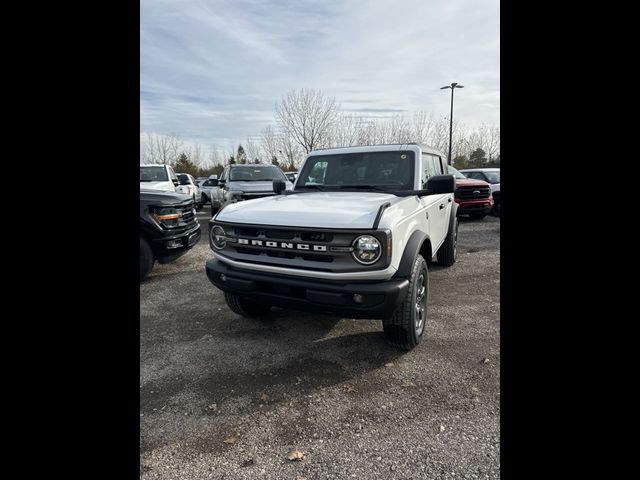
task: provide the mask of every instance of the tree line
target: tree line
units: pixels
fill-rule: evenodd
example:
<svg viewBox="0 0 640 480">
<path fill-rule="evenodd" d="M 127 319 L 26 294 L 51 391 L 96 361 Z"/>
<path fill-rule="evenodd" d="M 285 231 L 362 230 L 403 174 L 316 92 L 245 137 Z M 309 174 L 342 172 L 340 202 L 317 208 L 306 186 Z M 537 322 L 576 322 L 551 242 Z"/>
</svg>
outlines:
<svg viewBox="0 0 640 480">
<path fill-rule="evenodd" d="M 266 126 L 257 138 L 247 138 L 246 142 L 223 153 L 214 147 L 206 160 L 199 144 L 187 145 L 175 134 L 162 135 L 147 133 L 144 138 L 141 150 L 141 162 L 171 164 L 178 172 L 201 176 L 221 173 L 226 164 L 271 163 L 287 171 L 297 170 L 305 155 L 316 149 L 348 146 L 405 143 L 422 143 L 438 149 L 446 154 L 449 147 L 449 119 L 445 117 L 438 118 L 423 111 L 419 111 L 410 116 L 396 115 L 388 119 L 371 119 L 344 112 L 334 98 L 325 96 L 320 90 L 301 89 L 288 92 L 275 107 L 274 123 Z M 471 130 L 458 120 L 453 123 L 452 162 L 455 167 L 462 168 L 500 166 L 500 127 L 487 125 Z"/>
</svg>

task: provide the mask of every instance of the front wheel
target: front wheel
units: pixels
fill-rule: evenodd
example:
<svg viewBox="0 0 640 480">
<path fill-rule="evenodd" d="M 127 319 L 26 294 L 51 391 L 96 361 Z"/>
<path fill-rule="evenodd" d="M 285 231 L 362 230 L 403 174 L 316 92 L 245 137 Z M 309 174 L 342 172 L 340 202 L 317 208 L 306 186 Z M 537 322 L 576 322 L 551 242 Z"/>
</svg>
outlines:
<svg viewBox="0 0 640 480">
<path fill-rule="evenodd" d="M 267 315 L 271 309 L 270 305 L 258 302 L 248 297 L 244 297 L 226 292 L 224 294 L 226 303 L 233 312 L 247 318 L 259 318 Z"/>
<path fill-rule="evenodd" d="M 408 291 L 402 303 L 394 312 L 390 318 L 383 320 L 383 329 L 385 338 L 390 345 L 403 350 L 410 350 L 420 343 L 426 326 L 429 285 L 427 263 L 421 255 L 417 255 L 412 269 Z"/>
<path fill-rule="evenodd" d="M 144 279 L 152 269 L 155 261 L 153 253 L 147 241 L 140 236 L 140 282 Z"/>
</svg>

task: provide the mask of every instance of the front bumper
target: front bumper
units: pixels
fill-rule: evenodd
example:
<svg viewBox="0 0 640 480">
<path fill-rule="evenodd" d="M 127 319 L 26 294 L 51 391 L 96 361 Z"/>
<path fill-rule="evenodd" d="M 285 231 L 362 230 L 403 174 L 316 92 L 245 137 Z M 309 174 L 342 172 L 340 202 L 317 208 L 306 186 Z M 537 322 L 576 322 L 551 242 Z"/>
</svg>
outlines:
<svg viewBox="0 0 640 480">
<path fill-rule="evenodd" d="M 487 199 L 473 200 L 456 200 L 456 203 L 458 203 L 458 214 L 468 214 L 483 213 L 488 214 L 492 209 L 494 205 L 494 202 L 492 198 Z"/>
<path fill-rule="evenodd" d="M 402 302 L 409 288 L 409 280 L 393 278 L 385 281 L 354 282 L 318 280 L 308 277 L 285 277 L 232 267 L 217 259 L 212 259 L 206 262 L 206 273 L 209 279 L 215 286 L 224 291 L 253 298 L 269 304 L 289 309 L 302 310 L 334 314 L 350 318 L 383 319 L 389 317 Z M 362 303 L 357 303 L 354 299 L 355 294 L 362 295 Z"/>
<path fill-rule="evenodd" d="M 183 255 L 199 241 L 201 236 L 201 229 L 200 224 L 196 222 L 196 226 L 180 233 L 173 235 L 164 237 L 160 237 L 152 239 L 152 247 L 154 254 L 160 263 L 167 263 L 173 261 Z"/>
</svg>

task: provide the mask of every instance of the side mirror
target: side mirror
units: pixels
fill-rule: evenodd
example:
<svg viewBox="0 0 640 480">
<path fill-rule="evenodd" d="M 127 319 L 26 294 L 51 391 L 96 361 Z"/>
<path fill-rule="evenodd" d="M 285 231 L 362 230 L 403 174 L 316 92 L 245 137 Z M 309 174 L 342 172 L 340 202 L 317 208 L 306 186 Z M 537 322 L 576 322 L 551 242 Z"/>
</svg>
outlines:
<svg viewBox="0 0 640 480">
<path fill-rule="evenodd" d="M 174 185 L 174 186 L 178 187 L 176 186 L 180 186 L 180 182 L 176 179 L 173 179 L 172 182 Z"/>
<path fill-rule="evenodd" d="M 428 179 L 426 186 L 427 194 L 442 194 L 453 193 L 455 190 L 455 179 L 453 175 L 437 175 Z"/>
<path fill-rule="evenodd" d="M 223 179 L 219 180 L 215 180 L 217 183 L 217 186 L 224 188 L 226 184 L 226 180 L 222 180 Z M 210 180 L 213 182 L 214 180 Z"/>
<path fill-rule="evenodd" d="M 219 181 L 216 179 L 213 179 L 209 180 L 209 185 L 215 187 L 217 187 L 219 185 Z"/>
<path fill-rule="evenodd" d="M 286 183 L 282 180 L 278 180 L 274 179 L 273 182 L 273 190 L 277 195 L 279 194 L 286 189 Z"/>
</svg>

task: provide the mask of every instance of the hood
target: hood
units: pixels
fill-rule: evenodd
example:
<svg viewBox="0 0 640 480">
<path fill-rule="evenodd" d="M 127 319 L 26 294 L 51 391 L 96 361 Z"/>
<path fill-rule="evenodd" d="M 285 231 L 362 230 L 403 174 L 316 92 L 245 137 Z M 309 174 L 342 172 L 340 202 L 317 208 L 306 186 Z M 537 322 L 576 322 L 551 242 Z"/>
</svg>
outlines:
<svg viewBox="0 0 640 480">
<path fill-rule="evenodd" d="M 456 186 L 456 188 L 462 187 L 463 188 L 470 187 L 468 188 L 475 187 L 487 187 L 491 185 L 487 182 L 482 180 L 472 179 L 457 179 L 455 180 Z"/>
<path fill-rule="evenodd" d="M 140 189 L 140 202 L 141 204 L 160 206 L 167 205 L 174 205 L 193 200 L 190 196 L 181 193 L 164 191 L 149 189 Z"/>
<path fill-rule="evenodd" d="M 312 192 L 273 196 L 230 204 L 224 207 L 216 217 L 219 221 L 235 223 L 281 226 L 315 227 L 320 228 L 349 228 L 358 229 L 372 228 L 380 206 L 387 202 L 393 203 L 401 199 L 395 195 L 375 192 Z"/>
<path fill-rule="evenodd" d="M 175 191 L 175 187 L 173 182 L 167 181 L 162 181 L 146 182 L 140 181 L 140 189 L 151 190 Z"/>
<path fill-rule="evenodd" d="M 228 182 L 228 186 L 229 190 L 238 190 L 249 193 L 260 192 L 273 192 L 273 183 L 270 179 L 269 181 L 232 181 Z M 288 187 L 291 185 L 290 182 L 286 182 Z"/>
</svg>

